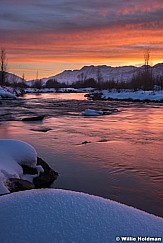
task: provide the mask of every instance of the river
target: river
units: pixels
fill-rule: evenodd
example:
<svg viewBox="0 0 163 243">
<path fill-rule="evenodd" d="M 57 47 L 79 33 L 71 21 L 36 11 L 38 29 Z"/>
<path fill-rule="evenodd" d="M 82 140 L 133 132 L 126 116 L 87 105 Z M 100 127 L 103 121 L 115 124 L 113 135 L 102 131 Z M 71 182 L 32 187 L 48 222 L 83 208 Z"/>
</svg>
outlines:
<svg viewBox="0 0 163 243">
<path fill-rule="evenodd" d="M 107 198 L 141 209 L 145 211 L 159 216 L 163 216 L 163 118 L 163 108 L 162 104 L 151 104 L 114 101 L 94 101 L 86 100 L 83 94 L 29 94 L 18 100 L 12 101 L 4 101 L 0 108 L 0 138 L 7 139 L 19 139 L 28 142 L 34 146 L 40 156 L 54 168 L 59 174 L 58 179 L 53 183 L 52 187 L 79 191 Z M 118 108 L 119 112 L 109 115 L 94 117 L 83 117 L 80 112 L 88 108 L 97 109 L 111 108 L 109 107 Z M 42 122 L 22 122 L 21 118 L 41 114 L 47 115 Z"/>
</svg>

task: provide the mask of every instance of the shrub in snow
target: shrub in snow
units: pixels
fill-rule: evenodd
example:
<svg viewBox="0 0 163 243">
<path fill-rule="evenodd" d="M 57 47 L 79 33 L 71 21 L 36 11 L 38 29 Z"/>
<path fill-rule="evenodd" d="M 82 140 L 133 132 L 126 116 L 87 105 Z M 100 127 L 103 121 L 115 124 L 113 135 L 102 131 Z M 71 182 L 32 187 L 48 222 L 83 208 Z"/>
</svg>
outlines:
<svg viewBox="0 0 163 243">
<path fill-rule="evenodd" d="M 116 242 L 116 238 L 121 242 L 121 237 L 125 237 L 129 236 L 137 238 L 138 237 L 163 237 L 163 219 L 136 209 L 108 200 L 86 194 L 62 190 L 47 189 L 35 190 L 20 192 L 0 197 L 0 230 L 1 234 L 0 241 L 4 243 L 46 243 L 69 243 L 73 242 L 78 243 L 83 243 L 87 242 L 92 243 L 111 243 Z M 126 242 L 128 240 L 122 240 Z"/>
</svg>

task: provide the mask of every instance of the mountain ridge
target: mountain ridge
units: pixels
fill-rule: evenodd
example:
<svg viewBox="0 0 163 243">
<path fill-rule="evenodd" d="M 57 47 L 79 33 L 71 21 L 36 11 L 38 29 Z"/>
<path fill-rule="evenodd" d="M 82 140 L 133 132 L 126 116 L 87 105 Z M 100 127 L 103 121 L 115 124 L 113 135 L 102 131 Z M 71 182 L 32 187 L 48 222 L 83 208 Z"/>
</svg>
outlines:
<svg viewBox="0 0 163 243">
<path fill-rule="evenodd" d="M 65 70 L 62 72 L 53 76 L 51 76 L 47 78 L 42 78 L 41 81 L 42 85 L 45 85 L 48 80 L 53 79 L 61 83 L 65 83 L 72 84 L 73 82 L 80 81 L 91 78 L 95 79 L 97 81 L 101 79 L 103 81 L 109 81 L 113 80 L 117 82 L 129 82 L 132 78 L 135 75 L 139 72 L 142 72 L 144 69 L 144 65 L 140 67 L 132 66 L 134 65 L 125 66 L 113 67 L 105 65 L 93 66 L 95 65 L 91 65 L 89 66 L 83 66 L 81 69 L 77 70 Z M 157 64 L 152 67 L 150 66 L 148 67 L 152 69 L 154 77 L 155 76 L 162 76 L 163 74 L 163 63 L 157 63 Z"/>
<path fill-rule="evenodd" d="M 60 83 L 72 84 L 73 82 L 82 81 L 92 78 L 97 81 L 99 82 L 104 81 L 111 81 L 113 80 L 117 82 L 130 82 L 134 75 L 135 75 L 145 70 L 145 65 L 140 66 L 142 67 L 137 67 L 132 65 L 126 66 L 113 67 L 105 65 L 101 65 L 95 66 L 96 65 L 92 65 L 88 66 L 84 66 L 80 69 L 78 70 L 65 70 L 62 72 L 53 76 L 36 80 L 25 80 L 17 75 L 10 73 L 7 72 L 6 78 L 7 82 L 12 84 L 12 83 L 16 82 L 17 83 L 24 83 L 30 86 L 34 85 L 36 81 L 40 82 L 41 86 L 44 86 L 48 80 L 53 79 L 59 82 Z M 163 63 L 158 63 L 153 66 L 149 66 L 149 67 L 152 71 L 154 77 L 159 76 L 163 76 Z"/>
</svg>

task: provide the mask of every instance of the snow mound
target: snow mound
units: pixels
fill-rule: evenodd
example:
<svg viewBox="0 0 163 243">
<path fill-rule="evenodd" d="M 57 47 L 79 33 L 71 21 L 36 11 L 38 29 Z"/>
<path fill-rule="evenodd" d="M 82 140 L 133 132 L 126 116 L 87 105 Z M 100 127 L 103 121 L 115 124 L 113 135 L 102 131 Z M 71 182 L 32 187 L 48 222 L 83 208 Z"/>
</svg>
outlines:
<svg viewBox="0 0 163 243">
<path fill-rule="evenodd" d="M 16 96 L 10 92 L 5 88 L 0 87 L 0 99 L 16 99 Z"/>
<path fill-rule="evenodd" d="M 0 198 L 0 208 L 1 242 L 6 243 L 34 243 L 60 243 L 58 242 L 67 243 L 71 242 L 80 243 L 84 242 L 95 243 L 109 243 L 116 242 L 115 238 L 124 236 L 141 237 L 159 237 L 163 236 L 163 219 L 136 209 L 120 204 L 116 202 L 98 197 L 76 192 L 50 189 L 41 189 L 39 190 L 33 190 L 9 194 Z"/>
<path fill-rule="evenodd" d="M 100 110 L 88 109 L 84 110 L 86 111 L 81 112 L 81 115 L 86 116 L 95 116 L 108 115 L 112 114 L 119 111 L 117 110 L 119 109 L 113 108 L 108 108 L 110 109 L 105 109 L 98 111 Z"/>
<path fill-rule="evenodd" d="M 80 113 L 84 116 L 98 116 L 103 115 L 103 112 L 101 111 L 91 109 L 87 109 L 84 111 Z"/>
<path fill-rule="evenodd" d="M 23 171 L 21 165 L 26 165 L 30 167 L 35 168 L 39 171 L 41 171 L 41 168 L 36 166 L 37 160 L 37 153 L 35 149 L 30 145 L 24 142 L 18 140 L 6 139 L 0 139 L 0 194 L 8 193 L 9 192 L 8 188 L 9 184 L 9 178 L 15 178 L 24 179 L 23 176 Z M 31 177 L 27 180 L 31 181 Z"/>
</svg>

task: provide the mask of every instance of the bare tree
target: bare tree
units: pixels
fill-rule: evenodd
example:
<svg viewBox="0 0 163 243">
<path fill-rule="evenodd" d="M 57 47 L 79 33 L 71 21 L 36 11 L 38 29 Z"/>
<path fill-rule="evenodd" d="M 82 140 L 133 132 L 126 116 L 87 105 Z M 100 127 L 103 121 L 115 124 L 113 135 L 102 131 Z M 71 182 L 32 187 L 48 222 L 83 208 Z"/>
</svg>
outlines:
<svg viewBox="0 0 163 243">
<path fill-rule="evenodd" d="M 25 74 L 23 72 L 22 76 L 22 80 L 25 81 Z"/>
<path fill-rule="evenodd" d="M 0 53 L 0 85 L 4 85 L 5 83 L 5 79 L 7 67 L 7 63 L 6 52 L 5 48 L 1 48 Z"/>
<path fill-rule="evenodd" d="M 145 70 L 147 73 L 149 69 L 150 52 L 150 51 L 151 50 L 147 49 L 144 54 Z"/>
<path fill-rule="evenodd" d="M 144 90 L 152 89 L 154 85 L 154 79 L 153 81 L 154 77 L 153 79 L 152 67 L 149 64 L 150 60 L 151 62 L 150 57 L 150 51 L 151 50 L 147 49 L 144 54 L 144 65 L 145 63 L 144 68 L 145 66 L 143 78 L 144 79 L 143 81 L 144 85 L 142 86 L 144 86 Z"/>
<path fill-rule="evenodd" d="M 101 70 L 99 66 L 97 68 L 97 80 L 98 84 L 101 84 L 103 82 L 103 78 Z"/>
</svg>

